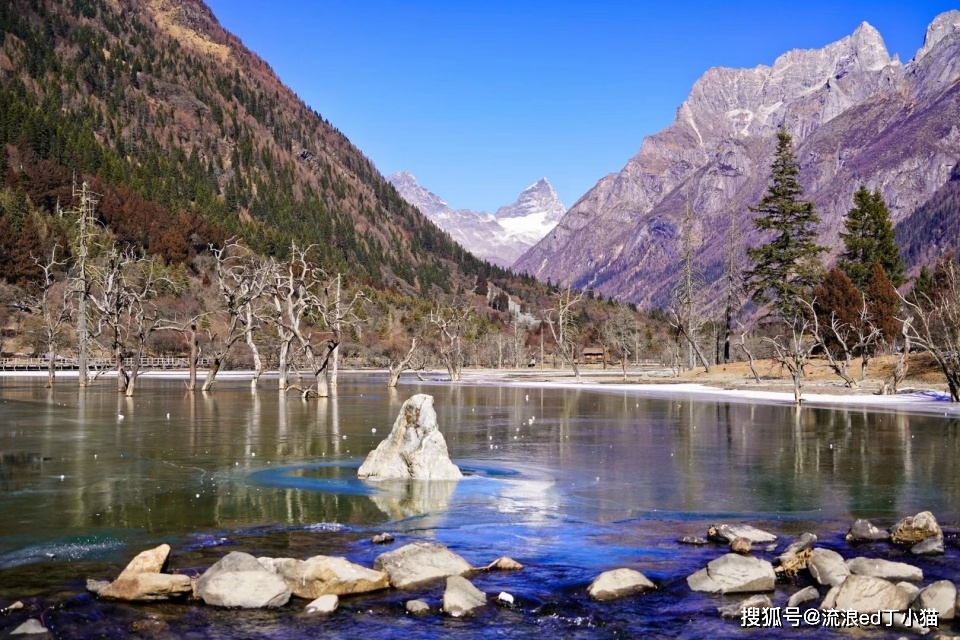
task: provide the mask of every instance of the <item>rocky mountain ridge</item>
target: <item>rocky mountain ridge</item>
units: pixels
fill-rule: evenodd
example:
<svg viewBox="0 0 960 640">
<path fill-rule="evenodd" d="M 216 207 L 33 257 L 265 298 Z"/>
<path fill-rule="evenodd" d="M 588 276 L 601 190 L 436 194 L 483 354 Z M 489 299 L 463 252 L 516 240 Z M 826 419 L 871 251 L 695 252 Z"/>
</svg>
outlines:
<svg viewBox="0 0 960 640">
<path fill-rule="evenodd" d="M 595 289 L 606 295 L 654 307 L 668 303 L 680 256 L 680 222 L 689 208 L 699 243 L 697 254 L 707 283 L 715 282 L 723 269 L 725 247 L 731 246 L 731 218 L 740 247 L 759 245 L 763 238 L 754 231 L 748 206 L 757 202 L 767 186 L 777 130 L 782 126 L 793 136 L 806 198 L 813 200 L 822 219 L 821 241 L 836 250 L 843 217 L 852 205 L 852 194 L 862 184 L 882 192 L 897 223 L 946 184 L 960 154 L 960 11 L 951 11 L 937 17 L 928 28 L 923 47 L 906 66 L 890 56 L 878 31 L 865 22 L 850 35 L 821 49 L 789 51 L 771 65 L 745 69 L 712 68 L 697 81 L 669 127 L 645 139 L 639 151 L 620 172 L 605 176 L 570 209 L 557 226 L 515 263 L 515 268 L 546 280 Z"/>
<path fill-rule="evenodd" d="M 546 178 L 542 178 L 522 191 L 514 203 L 501 207 L 493 214 L 465 209 L 454 209 L 437 195 L 419 184 L 414 176 L 402 171 L 390 175 L 387 179 L 407 202 L 414 206 L 474 255 L 498 265 L 508 267 L 528 249 L 545 236 L 556 224 L 566 211 L 558 195 Z"/>
</svg>

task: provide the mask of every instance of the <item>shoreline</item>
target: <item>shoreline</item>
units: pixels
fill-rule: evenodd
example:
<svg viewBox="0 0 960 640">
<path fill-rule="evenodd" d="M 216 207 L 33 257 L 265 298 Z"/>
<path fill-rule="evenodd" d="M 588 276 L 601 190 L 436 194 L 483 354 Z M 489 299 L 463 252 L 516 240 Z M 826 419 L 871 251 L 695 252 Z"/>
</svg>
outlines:
<svg viewBox="0 0 960 640">
<path fill-rule="evenodd" d="M 757 384 L 750 380 L 703 376 L 704 380 L 689 379 L 689 374 L 679 377 L 669 374 L 667 369 L 628 371 L 628 380 L 624 383 L 621 371 L 614 369 L 581 371 L 581 382 L 576 382 L 570 369 L 483 369 L 463 369 L 461 384 L 502 385 L 538 388 L 579 388 L 602 392 L 621 391 L 652 397 L 684 395 L 699 399 L 722 400 L 733 402 L 793 405 L 793 393 L 784 381 L 770 380 Z M 929 386 L 904 385 L 897 395 L 880 395 L 868 384 L 860 388 L 847 388 L 834 381 L 808 380 L 802 395 L 802 407 L 831 408 L 861 408 L 867 410 L 891 410 L 947 417 L 960 417 L 960 403 L 951 403 L 948 392 Z M 426 377 L 421 381 L 408 371 L 401 378 L 398 390 L 410 384 L 450 384 L 445 371 L 435 369 L 423 373 Z M 188 370 L 143 371 L 138 377 L 142 379 L 167 380 L 187 380 Z M 253 375 L 253 370 L 221 370 L 216 379 L 226 381 L 249 381 Z M 0 371 L 0 378 L 46 378 L 47 371 Z M 341 369 L 340 374 L 347 377 L 363 375 L 388 375 L 386 369 Z M 276 390 L 268 382 L 277 378 L 277 371 L 266 371 L 261 376 L 261 389 Z M 77 371 L 57 372 L 57 378 L 76 379 Z M 113 379 L 115 372 L 101 372 L 100 378 Z M 201 370 L 196 378 L 201 383 L 206 371 Z"/>
</svg>

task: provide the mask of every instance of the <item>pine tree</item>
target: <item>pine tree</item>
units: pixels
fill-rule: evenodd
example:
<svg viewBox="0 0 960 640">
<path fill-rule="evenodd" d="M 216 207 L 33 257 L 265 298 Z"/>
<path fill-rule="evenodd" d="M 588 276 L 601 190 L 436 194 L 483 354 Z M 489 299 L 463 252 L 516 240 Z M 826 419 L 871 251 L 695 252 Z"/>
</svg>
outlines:
<svg viewBox="0 0 960 640">
<path fill-rule="evenodd" d="M 893 344 L 900 334 L 901 324 L 897 319 L 900 309 L 900 300 L 896 290 L 883 267 L 879 262 L 875 262 L 871 269 L 871 276 L 865 291 L 867 306 L 871 321 L 875 327 L 879 328 L 886 343 Z"/>
<path fill-rule="evenodd" d="M 774 237 L 764 245 L 746 249 L 753 266 L 745 272 L 745 280 L 752 299 L 759 304 L 771 303 L 784 319 L 799 315 L 797 299 L 805 296 L 818 281 L 820 272 L 819 257 L 827 248 L 816 244 L 816 226 L 820 221 L 811 202 L 802 200 L 803 192 L 798 180 L 799 170 L 792 146 L 792 137 L 783 128 L 777 133 L 778 144 L 771 170 L 771 184 L 763 198 L 749 210 L 755 213 L 754 224 L 758 230 L 775 232 Z"/>
<path fill-rule="evenodd" d="M 854 194 L 854 208 L 850 210 L 844 221 L 846 232 L 840 234 L 846 248 L 838 260 L 838 266 L 844 270 L 859 289 L 864 290 L 869 284 L 873 263 L 879 263 L 885 271 L 887 278 L 896 288 L 905 282 L 903 258 L 895 241 L 895 235 L 888 208 L 879 191 L 870 192 L 862 185 Z"/>
</svg>

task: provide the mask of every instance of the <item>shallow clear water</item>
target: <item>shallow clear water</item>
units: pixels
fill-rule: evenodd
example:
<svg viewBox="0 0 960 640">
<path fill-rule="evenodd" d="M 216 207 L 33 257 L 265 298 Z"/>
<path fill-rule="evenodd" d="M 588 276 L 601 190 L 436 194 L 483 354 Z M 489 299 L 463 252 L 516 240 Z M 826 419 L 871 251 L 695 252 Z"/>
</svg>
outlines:
<svg viewBox="0 0 960 640">
<path fill-rule="evenodd" d="M 679 535 L 704 535 L 711 522 L 748 522 L 788 538 L 809 530 L 848 557 L 859 554 L 841 540 L 852 518 L 869 517 L 882 526 L 922 510 L 932 510 L 945 526 L 960 522 L 960 426 L 955 418 L 880 412 L 834 410 L 706 401 L 675 395 L 642 396 L 618 390 L 554 389 L 433 383 L 409 384 L 389 394 L 383 377 L 347 374 L 335 399 L 302 401 L 265 387 L 253 394 L 244 382 L 222 381 L 210 395 L 184 393 L 182 381 L 144 379 L 134 399 L 118 398 L 111 381 L 101 381 L 81 395 L 69 379 L 50 391 L 37 379 L 0 378 L 0 608 L 18 598 L 30 605 L 24 612 L 0 616 L 0 632 L 41 611 L 57 637 L 297 637 L 330 632 L 345 637 L 561 637 L 758 637 L 758 632 L 718 618 L 715 607 L 738 600 L 690 593 L 684 578 L 725 550 L 676 544 Z M 369 544 L 371 534 L 390 530 L 399 543 L 427 539 L 445 543 L 477 566 L 505 554 L 528 566 L 520 573 L 480 575 L 474 582 L 490 595 L 505 589 L 518 598 L 515 610 L 493 607 L 471 620 L 409 619 L 402 602 L 417 595 L 439 604 L 442 586 L 411 595 L 394 591 L 343 600 L 337 615 L 321 620 L 299 617 L 300 601 L 278 612 L 222 612 L 192 604 L 135 606 L 100 603 L 83 593 L 84 578 L 111 579 L 137 551 L 163 541 L 173 545 L 172 568 L 199 572 L 230 550 L 298 557 L 334 553 L 369 565 L 384 548 Z M 354 477 L 362 457 L 386 436 L 403 400 L 417 392 L 431 393 L 452 458 L 468 474 L 460 483 L 419 486 L 364 483 Z M 658 592 L 598 605 L 585 598 L 585 587 L 598 572 L 621 566 L 637 568 L 659 584 Z M 960 551 L 951 537 L 945 557 L 918 561 L 928 579 L 957 579 Z M 766 634 L 820 636 L 829 630 L 802 627 Z M 779 585 L 774 604 L 782 604 L 802 583 Z M 865 552 L 886 557 L 899 552 L 880 545 Z"/>
</svg>

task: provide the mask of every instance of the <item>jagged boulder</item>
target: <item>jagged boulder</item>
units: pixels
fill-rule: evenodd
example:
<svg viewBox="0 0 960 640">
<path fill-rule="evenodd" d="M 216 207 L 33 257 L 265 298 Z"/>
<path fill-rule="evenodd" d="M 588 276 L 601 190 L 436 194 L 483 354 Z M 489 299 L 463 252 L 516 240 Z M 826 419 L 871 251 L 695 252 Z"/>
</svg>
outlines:
<svg viewBox="0 0 960 640">
<path fill-rule="evenodd" d="M 472 570 L 471 564 L 441 544 L 424 542 L 416 542 L 382 554 L 375 559 L 374 569 L 388 573 L 390 584 L 399 589 L 410 589 L 441 578 L 462 575 Z"/>
<path fill-rule="evenodd" d="M 648 578 L 638 571 L 627 568 L 621 568 L 601 573 L 588 587 L 588 592 L 591 597 L 597 600 L 608 600 L 639 593 L 656 587 Z"/>
<path fill-rule="evenodd" d="M 268 570 L 252 555 L 241 552 L 231 552 L 209 568 L 196 582 L 196 594 L 208 605 L 227 607 L 252 608 L 271 608 L 283 606 L 289 601 L 291 590 L 280 576 Z"/>
<path fill-rule="evenodd" d="M 134 558 L 114 581 L 105 585 L 94 582 L 92 590 L 100 597 L 105 599 L 127 601 L 156 601 L 185 596 L 192 592 L 193 586 L 189 576 L 165 574 L 161 572 L 167 561 L 170 551 L 169 545 L 163 544 L 155 548 L 143 551 Z"/>
<path fill-rule="evenodd" d="M 783 564 L 792 559 L 799 553 L 813 548 L 818 541 L 816 534 L 807 532 L 802 534 L 799 538 L 790 544 L 777 558 L 779 564 Z"/>
<path fill-rule="evenodd" d="M 816 601 L 819 597 L 819 592 L 814 586 L 808 586 L 790 596 L 786 605 L 788 607 L 798 607 L 808 602 Z"/>
<path fill-rule="evenodd" d="M 389 588 L 389 578 L 385 572 L 373 570 L 350 562 L 344 558 L 320 555 L 304 560 L 288 558 L 258 558 L 259 562 L 270 571 L 280 576 L 295 596 L 312 600 L 324 595 L 348 595 L 364 593 Z"/>
<path fill-rule="evenodd" d="M 460 470 L 450 460 L 445 440 L 438 427 L 436 413 L 433 407 L 433 397 L 425 394 L 418 394 L 405 401 L 389 435 L 368 455 L 358 471 L 358 477 L 372 479 L 458 480 L 463 476 Z"/>
<path fill-rule="evenodd" d="M 304 612 L 308 614 L 329 614 L 334 612 L 339 606 L 339 599 L 337 595 L 333 594 L 326 594 L 315 599 L 306 606 Z"/>
<path fill-rule="evenodd" d="M 466 615 L 478 608 L 486 605 L 487 601 L 486 595 L 465 578 L 460 576 L 449 576 L 446 582 L 446 586 L 443 596 L 443 603 L 442 608 L 444 612 L 454 617 L 458 617 Z"/>
<path fill-rule="evenodd" d="M 692 590 L 723 594 L 774 591 L 776 577 L 772 565 L 766 560 L 729 553 L 708 563 L 707 567 L 687 577 L 688 585 Z"/>
<path fill-rule="evenodd" d="M 765 609 L 772 608 L 773 604 L 769 597 L 761 594 L 757 594 L 746 599 L 738 603 L 724 606 L 717 609 L 721 616 L 725 618 L 741 617 L 746 609 Z"/>
</svg>

